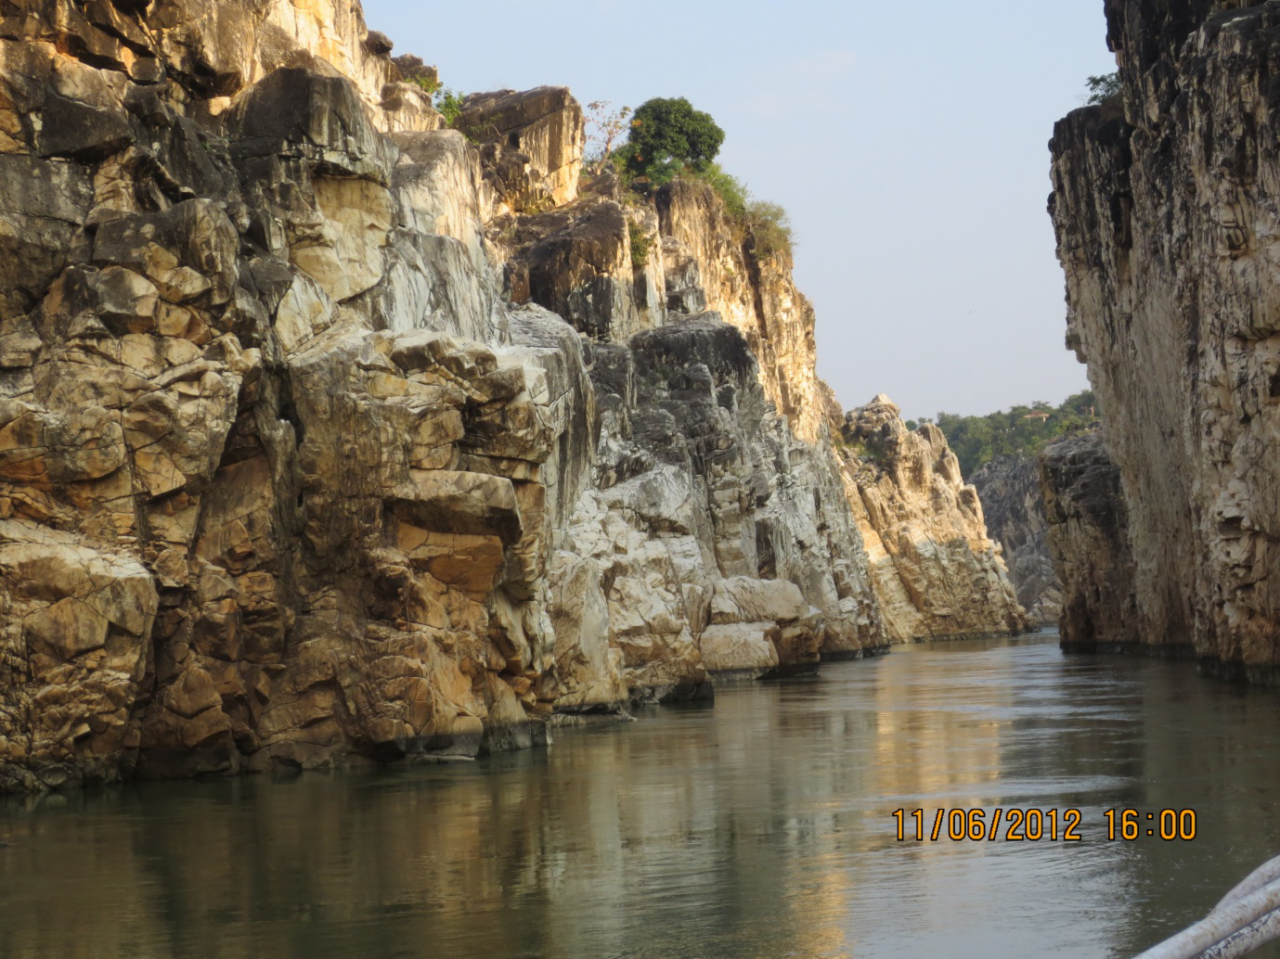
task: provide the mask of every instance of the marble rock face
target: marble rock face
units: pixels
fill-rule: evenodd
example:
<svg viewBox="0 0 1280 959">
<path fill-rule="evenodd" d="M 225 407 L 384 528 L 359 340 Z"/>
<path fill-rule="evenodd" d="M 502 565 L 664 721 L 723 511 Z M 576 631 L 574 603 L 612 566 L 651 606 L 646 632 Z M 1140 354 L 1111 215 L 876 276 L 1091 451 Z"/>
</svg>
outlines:
<svg viewBox="0 0 1280 959">
<path fill-rule="evenodd" d="M 363 26 L 358 4 L 325 0 L 170 0 L 160 4 L 8 0 L 0 15 L 0 790 L 366 762 L 432 761 L 543 742 L 555 712 L 620 711 L 628 702 L 711 696 L 713 675 L 775 675 L 883 647 L 892 635 L 836 448 L 831 395 L 816 377 L 812 310 L 794 288 L 785 256 L 759 257 L 709 187 L 678 182 L 633 200 L 607 177 L 582 182 L 582 110 L 563 87 L 472 96 L 450 130 L 411 78 L 430 70 Z"/>
<path fill-rule="evenodd" d="M 1158 4 L 1139 0 L 1118 0 L 1107 5 L 1108 39 L 1119 63 L 1122 92 L 1108 103 L 1072 112 L 1054 130 L 1051 210 L 1068 291 L 1067 343 L 1085 363 L 1100 403 L 1107 443 L 1117 469 L 1133 570 L 1133 642 L 1160 651 L 1194 655 L 1211 671 L 1275 683 L 1280 659 L 1280 580 L 1271 575 L 1280 541 L 1280 461 L 1274 436 L 1280 420 L 1280 248 L 1271 240 L 1280 228 L 1277 177 L 1280 161 L 1272 79 L 1280 14 L 1272 2 Z M 1128 613 L 1118 608 L 1096 622 L 1125 622 Z"/>
<path fill-rule="evenodd" d="M 970 481 L 979 494 L 989 536 L 1000 544 L 1010 580 L 1031 626 L 1057 626 L 1061 612 L 1063 597 L 1062 586 L 1052 560 L 1046 537 L 1047 526 L 1038 459 L 1020 455 L 998 457 L 972 474 Z"/>
<path fill-rule="evenodd" d="M 1062 577 L 1063 598 L 1059 626 L 1063 648 L 1079 651 L 1116 648 L 1138 642 L 1134 586 L 1134 569 L 1129 544 L 1129 526 L 1121 490 L 1120 475 L 1101 432 L 1095 432 L 1053 443 L 1044 451 L 1039 464 L 1047 524 L 1046 539 L 1052 558 Z"/>
<path fill-rule="evenodd" d="M 896 406 L 881 394 L 869 404 L 848 413 L 844 422 L 842 455 L 846 488 L 868 552 L 870 577 L 881 606 L 889 636 L 895 642 L 1002 635 L 1021 632 L 1027 620 L 1010 583 L 997 545 L 988 536 L 977 491 L 962 481 L 959 464 L 940 429 L 930 422 L 908 431 Z"/>
</svg>

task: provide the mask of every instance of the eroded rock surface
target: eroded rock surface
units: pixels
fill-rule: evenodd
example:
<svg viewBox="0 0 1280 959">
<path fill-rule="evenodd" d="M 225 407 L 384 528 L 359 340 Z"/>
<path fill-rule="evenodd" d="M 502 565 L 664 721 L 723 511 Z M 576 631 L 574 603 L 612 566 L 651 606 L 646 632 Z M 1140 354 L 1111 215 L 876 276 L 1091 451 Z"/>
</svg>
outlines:
<svg viewBox="0 0 1280 959">
<path fill-rule="evenodd" d="M 842 454 L 846 487 L 869 556 L 870 578 L 881 606 L 887 633 L 894 642 L 1004 635 L 1020 632 L 1026 627 L 1025 615 L 1009 582 L 997 545 L 988 537 L 977 490 L 962 481 L 959 464 L 940 429 L 930 422 L 911 432 L 901 419 L 899 408 L 881 394 L 869 404 L 848 413 L 844 424 Z"/>
<path fill-rule="evenodd" d="M 1056 572 L 1046 539 L 1047 526 L 1038 460 L 1019 455 L 996 458 L 972 474 L 970 481 L 978 493 L 983 509 L 988 535 L 1001 545 L 1004 562 L 1020 603 L 1026 611 L 1029 624 L 1035 626 L 1057 626 L 1062 608 L 1062 585 Z"/>
<path fill-rule="evenodd" d="M 1095 432 L 1053 443 L 1041 454 L 1040 470 L 1047 522 L 1047 543 L 1062 580 L 1063 595 L 1060 628 L 1062 647 L 1076 651 L 1122 648 L 1139 642 L 1134 591 L 1134 569 L 1129 544 L 1129 525 L 1121 489 L 1120 474 L 1101 433 Z"/>
<path fill-rule="evenodd" d="M 542 742 L 554 711 L 618 711 L 631 701 L 710 696 L 712 675 L 759 676 L 812 668 L 822 656 L 861 656 L 916 628 L 889 627 L 833 443 L 831 396 L 815 375 L 811 309 L 794 289 L 785 257 L 760 257 L 707 186 L 677 183 L 645 197 L 626 197 L 606 178 L 580 197 L 581 109 L 562 87 L 470 97 L 459 130 L 446 130 L 411 77 L 430 73 L 415 57 L 390 60 L 391 41 L 364 29 L 357 4 L 247 0 L 132 2 L 0 1 L 0 789 L 36 789 L 123 779 L 457 757 Z M 980 511 L 954 490 L 940 506 L 965 510 L 964 535 L 979 537 Z M 916 556 L 920 589 L 952 588 L 924 570 L 952 547 Z"/>
<path fill-rule="evenodd" d="M 1277 178 L 1280 168 L 1273 77 L 1280 13 L 1275 2 L 1158 3 L 1153 0 L 1122 0 L 1107 4 L 1109 43 L 1117 53 L 1124 93 L 1112 103 L 1075 111 L 1054 128 L 1052 212 L 1068 284 L 1068 343 L 1086 363 L 1103 412 L 1107 439 L 1120 473 L 1134 571 L 1135 641 L 1159 647 L 1182 646 L 1214 669 L 1274 682 L 1280 659 L 1280 581 L 1272 574 L 1280 541 L 1280 463 L 1275 440 L 1280 417 L 1280 307 Z"/>
</svg>

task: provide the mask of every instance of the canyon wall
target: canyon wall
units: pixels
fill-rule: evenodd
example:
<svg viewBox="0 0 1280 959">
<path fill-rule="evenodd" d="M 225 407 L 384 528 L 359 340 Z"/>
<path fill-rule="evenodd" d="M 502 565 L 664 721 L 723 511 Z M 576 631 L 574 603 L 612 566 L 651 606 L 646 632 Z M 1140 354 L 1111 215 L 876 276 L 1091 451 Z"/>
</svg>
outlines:
<svg viewBox="0 0 1280 959">
<path fill-rule="evenodd" d="M 621 710 L 629 702 L 709 697 L 712 677 L 776 675 L 882 649 L 893 639 L 1018 627 L 972 491 L 963 489 L 940 434 L 909 441 L 888 485 L 840 447 L 841 415 L 815 372 L 812 308 L 794 288 L 786 254 L 764 255 L 704 183 L 679 181 L 637 193 L 608 174 L 582 176 L 583 112 L 564 87 L 473 95 L 447 130 L 420 87 L 404 81 L 386 37 L 366 31 L 356 4 L 278 0 L 0 0 L 0 790 L 352 763 L 439 760 L 543 742 L 556 714 Z M 915 596 L 888 610 L 863 534 L 872 530 Z"/>
<path fill-rule="evenodd" d="M 1026 616 L 1008 579 L 996 544 L 988 536 L 981 503 L 974 487 L 963 482 L 958 461 L 941 430 L 931 422 L 908 431 L 897 406 L 881 394 L 869 404 L 848 413 L 843 427 L 841 453 L 848 496 L 868 553 L 871 581 L 881 605 L 887 633 L 894 642 L 953 639 L 1014 634 L 1026 630 Z"/>
<path fill-rule="evenodd" d="M 1280 8 L 1274 3 L 1198 0 L 1107 0 L 1108 41 L 1117 56 L 1123 93 L 1107 103 L 1073 112 L 1054 128 L 1051 211 L 1067 281 L 1068 343 L 1086 363 L 1104 415 L 1105 434 L 1117 467 L 1133 569 L 1132 642 L 1194 654 L 1210 670 L 1273 683 L 1280 660 L 1280 581 L 1271 575 L 1280 541 L 1280 457 L 1275 453 L 1280 417 L 1280 249 L 1273 240 L 1280 228 L 1280 145 L 1273 65 L 1280 50 Z M 1102 618 L 1110 622 L 1130 622 L 1126 610 L 1113 609 Z"/>
<path fill-rule="evenodd" d="M 1061 579 L 1061 613 L 1058 622 L 1063 648 L 1072 651 L 1120 651 L 1139 642 L 1134 593 L 1135 570 L 1130 545 L 1130 533 L 1119 471 L 1100 431 L 1058 441 L 1047 448 L 1039 460 L 1039 485 L 1044 490 L 1043 511 L 1047 526 L 1045 541 Z"/>
<path fill-rule="evenodd" d="M 982 502 L 987 531 L 991 538 L 1000 543 L 1009 578 L 1032 626 L 1057 626 L 1062 608 L 1062 584 L 1056 571 L 1047 540 L 1047 522 L 1038 461 L 1025 455 L 997 457 L 974 472 L 970 479 Z"/>
</svg>

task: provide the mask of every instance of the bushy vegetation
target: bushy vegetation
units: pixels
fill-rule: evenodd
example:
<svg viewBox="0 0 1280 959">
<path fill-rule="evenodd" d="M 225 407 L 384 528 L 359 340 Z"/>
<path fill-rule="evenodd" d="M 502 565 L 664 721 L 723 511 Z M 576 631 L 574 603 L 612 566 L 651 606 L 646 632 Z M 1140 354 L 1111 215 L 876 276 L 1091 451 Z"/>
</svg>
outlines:
<svg viewBox="0 0 1280 959">
<path fill-rule="evenodd" d="M 437 85 L 437 89 L 433 93 L 433 106 L 442 116 L 447 126 L 452 127 L 456 124 L 461 114 L 466 96 L 467 94 Z"/>
<path fill-rule="evenodd" d="M 415 84 L 425 91 L 428 95 L 433 97 L 441 89 L 442 83 L 437 77 L 430 75 L 424 73 L 407 77 L 408 81 Z"/>
<path fill-rule="evenodd" d="M 650 239 L 640 224 L 634 221 L 628 221 L 628 228 L 632 266 L 636 269 L 643 269 L 647 263 L 651 244 Z"/>
<path fill-rule="evenodd" d="M 738 220 L 745 220 L 750 199 L 750 191 L 744 182 L 724 171 L 718 163 L 712 162 L 703 170 L 692 175 L 708 184 L 720 196 L 731 218 Z"/>
<path fill-rule="evenodd" d="M 1056 408 L 1047 403 L 1039 402 L 982 416 L 963 416 L 940 412 L 936 421 L 947 437 L 950 446 L 958 458 L 965 478 L 998 456 L 1019 454 L 1035 456 L 1051 441 L 1089 426 L 1097 417 L 1097 402 L 1093 392 L 1087 390 L 1070 397 Z M 914 428 L 915 424 L 909 421 L 908 426 Z"/>
<path fill-rule="evenodd" d="M 790 255 L 794 240 L 789 215 L 783 207 L 775 203 L 754 199 L 749 188 L 743 181 L 727 173 L 716 163 L 710 163 L 703 171 L 686 171 L 682 174 L 708 183 L 721 199 L 732 222 L 738 227 L 741 239 L 754 237 L 754 252 L 758 258 L 769 258 L 783 253 Z"/>
<path fill-rule="evenodd" d="M 747 220 L 750 231 L 755 240 L 755 252 L 758 258 L 773 257 L 782 254 L 790 256 L 794 240 L 789 215 L 783 207 L 777 204 L 763 201 L 753 201 L 747 204 Z"/>
<path fill-rule="evenodd" d="M 1122 93 L 1119 72 L 1114 73 L 1088 77 L 1086 83 L 1089 93 L 1087 100 L 1088 104 L 1100 104 Z"/>
<path fill-rule="evenodd" d="M 698 173 L 705 170 L 718 154 L 725 137 L 724 132 L 709 114 L 695 109 L 686 98 L 653 98 L 637 108 L 630 124 L 629 142 L 624 146 L 626 165 L 633 175 L 647 177 L 653 184 L 667 183 L 687 167 Z"/>
<path fill-rule="evenodd" d="M 655 184 L 664 184 L 678 177 L 699 180 L 709 185 L 721 199 L 741 241 L 752 239 L 754 255 L 760 260 L 790 253 L 795 239 L 787 211 L 778 204 L 754 199 L 747 185 L 714 162 L 725 135 L 710 116 L 694 109 L 687 99 L 651 99 L 635 111 L 628 142 L 602 155 L 611 161 L 626 186 L 640 176 Z M 596 132 L 593 142 L 608 151 L 627 110 L 608 112 L 606 102 L 596 102 L 588 106 L 589 124 Z"/>
</svg>

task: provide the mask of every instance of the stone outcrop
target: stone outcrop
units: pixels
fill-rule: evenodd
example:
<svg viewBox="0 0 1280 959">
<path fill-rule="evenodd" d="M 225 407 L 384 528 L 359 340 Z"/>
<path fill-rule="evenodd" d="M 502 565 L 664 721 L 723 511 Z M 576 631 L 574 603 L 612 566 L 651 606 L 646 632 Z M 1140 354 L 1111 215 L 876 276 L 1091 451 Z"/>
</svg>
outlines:
<svg viewBox="0 0 1280 959">
<path fill-rule="evenodd" d="M 1016 591 L 1019 603 L 1026 611 L 1029 624 L 1035 626 L 1057 626 L 1062 608 L 1062 586 L 1055 568 L 1046 539 L 1047 523 L 1038 462 L 1030 457 L 1020 455 L 997 457 L 973 473 L 969 480 L 980 496 L 988 535 L 1000 544 L 1009 579 Z"/>
<path fill-rule="evenodd" d="M 539 741 L 558 691 L 547 572 L 568 514 L 589 478 L 599 420 L 580 340 L 557 316 L 506 306 L 482 228 L 496 202 L 473 145 L 441 124 L 419 88 L 401 83 L 386 41 L 366 34 L 353 4 L 172 3 L 159 5 L 7 3 L 0 25 L 0 229 L 6 254 L 0 306 L 0 788 L 42 788 L 82 782 L 471 753 Z M 564 174 L 527 162 L 530 189 Z"/>
<path fill-rule="evenodd" d="M 710 696 L 712 675 L 760 677 L 813 668 L 822 657 L 858 657 L 910 632 L 887 623 L 834 441 L 830 394 L 815 376 L 811 309 L 793 287 L 786 257 L 763 257 L 705 184 L 677 182 L 642 196 L 603 176 L 580 196 L 582 111 L 562 87 L 468 98 L 457 129 L 445 129 L 412 76 L 431 76 L 416 57 L 391 59 L 388 38 L 365 31 L 356 3 L 167 0 L 163 4 L 6 0 L 0 11 L 0 790 L 363 762 L 432 761 L 543 742 L 554 712 L 619 711 L 629 702 Z M 934 532 L 980 538 L 981 513 L 970 493 L 928 480 L 964 518 Z M 912 552 L 913 586 L 951 589 L 926 568 L 954 550 Z M 928 616 L 970 622 L 932 597 Z M 919 502 L 894 527 L 930 521 Z"/>
<path fill-rule="evenodd" d="M 977 490 L 962 481 L 959 464 L 940 429 L 930 422 L 911 432 L 902 421 L 898 407 L 881 394 L 869 404 L 847 414 L 841 452 L 848 495 L 869 556 L 871 580 L 880 603 L 887 634 L 895 642 L 1016 634 L 1026 628 L 1025 615 L 1009 582 L 997 545 L 988 538 Z"/>
<path fill-rule="evenodd" d="M 1138 642 L 1134 587 L 1134 569 L 1129 544 L 1129 529 L 1121 488 L 1120 475 L 1100 431 L 1055 442 L 1046 449 L 1040 458 L 1040 478 L 1047 524 L 1046 540 L 1054 562 L 1062 578 L 1062 607 L 1059 625 L 1062 647 L 1072 651 L 1119 650 Z"/>
<path fill-rule="evenodd" d="M 1280 418 L 1280 262 L 1270 237 L 1277 231 L 1277 120 L 1272 78 L 1280 15 L 1275 3 L 1113 0 L 1107 4 L 1108 38 L 1117 55 L 1123 91 L 1113 102 L 1075 111 L 1054 128 L 1052 212 L 1067 283 L 1069 344 L 1086 363 L 1103 411 L 1106 436 L 1119 472 L 1134 568 L 1135 641 L 1158 647 L 1181 646 L 1213 670 L 1274 682 L 1280 662 L 1280 581 L 1271 575 L 1280 538 L 1280 464 L 1274 437 Z M 1105 619 L 1123 620 L 1119 609 Z"/>
</svg>

